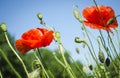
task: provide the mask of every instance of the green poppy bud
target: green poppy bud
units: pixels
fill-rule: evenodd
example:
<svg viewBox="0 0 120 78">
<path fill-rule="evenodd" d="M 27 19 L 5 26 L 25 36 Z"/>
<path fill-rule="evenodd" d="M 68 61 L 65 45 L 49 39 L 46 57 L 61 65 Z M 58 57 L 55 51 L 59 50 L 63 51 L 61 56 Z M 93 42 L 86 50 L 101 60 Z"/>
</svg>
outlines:
<svg viewBox="0 0 120 78">
<path fill-rule="evenodd" d="M 101 51 L 100 50 L 98 56 L 101 63 L 104 63 L 105 59 L 104 53 Z"/>
<path fill-rule="evenodd" d="M 111 18 L 107 21 L 107 26 L 111 24 L 115 21 L 115 17 Z"/>
<path fill-rule="evenodd" d="M 41 66 L 38 60 L 34 60 L 33 63 L 33 69 L 41 68 Z"/>
<path fill-rule="evenodd" d="M 109 66 L 110 64 L 110 59 L 108 58 L 106 58 L 105 62 L 106 66 Z"/>
<path fill-rule="evenodd" d="M 6 24 L 4 23 L 3 22 L 0 26 L 3 31 L 6 32 L 7 30 Z"/>
<path fill-rule="evenodd" d="M 75 40 L 76 43 L 81 43 L 81 39 L 78 37 L 76 37 Z"/>
<path fill-rule="evenodd" d="M 82 19 L 81 19 L 79 10 L 78 5 L 75 5 L 73 8 L 73 13 L 75 18 L 80 22 L 82 22 Z"/>
<path fill-rule="evenodd" d="M 60 32 L 55 32 L 55 36 L 54 37 L 55 41 L 59 41 L 61 36 L 60 37 Z"/>
<path fill-rule="evenodd" d="M 73 12 L 75 18 L 78 19 L 80 18 L 80 14 L 79 11 L 75 10 Z"/>
<path fill-rule="evenodd" d="M 84 66 L 82 70 L 84 70 L 82 71 L 86 73 L 87 68 Z"/>
<path fill-rule="evenodd" d="M 86 43 L 85 40 L 80 39 L 79 37 L 75 37 L 75 40 L 73 40 L 77 43 Z"/>
<path fill-rule="evenodd" d="M 88 66 L 90 70 L 93 70 L 93 67 L 90 63 Z"/>
<path fill-rule="evenodd" d="M 38 13 L 37 16 L 39 19 L 40 20 L 42 20 L 43 17 L 41 13 Z"/>
<path fill-rule="evenodd" d="M 78 54 L 79 54 L 80 50 L 79 52 L 79 48 L 77 48 L 75 49 Z"/>
</svg>

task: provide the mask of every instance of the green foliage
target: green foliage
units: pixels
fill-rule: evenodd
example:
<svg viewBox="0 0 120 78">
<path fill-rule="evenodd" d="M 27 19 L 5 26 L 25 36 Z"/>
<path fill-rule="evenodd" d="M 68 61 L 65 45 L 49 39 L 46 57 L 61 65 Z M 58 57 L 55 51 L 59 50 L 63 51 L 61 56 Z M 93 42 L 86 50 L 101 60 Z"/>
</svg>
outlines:
<svg viewBox="0 0 120 78">
<path fill-rule="evenodd" d="M 21 68 L 21 63 L 20 65 L 19 61 L 13 53 L 11 49 L 10 48 L 7 43 L 4 35 L 1 29 L 0 30 L 0 49 L 2 49 L 11 63 L 12 63 L 13 66 L 17 71 L 21 71 L 19 73 L 25 77 L 25 76 L 22 66 Z M 3 78 L 16 78 L 16 77 L 11 69 L 6 61 L 3 57 L 1 53 L 0 54 L 0 70 L 3 76 Z M 13 46 L 14 46 L 14 42 L 13 44 L 14 38 L 13 37 L 9 35 L 9 38 Z"/>
</svg>

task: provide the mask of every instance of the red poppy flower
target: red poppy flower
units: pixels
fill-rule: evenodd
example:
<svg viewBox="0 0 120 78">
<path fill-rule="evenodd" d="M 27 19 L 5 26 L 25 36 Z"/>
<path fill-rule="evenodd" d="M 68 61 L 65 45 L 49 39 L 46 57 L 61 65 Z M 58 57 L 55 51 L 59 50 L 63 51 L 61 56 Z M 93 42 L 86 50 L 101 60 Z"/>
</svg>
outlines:
<svg viewBox="0 0 120 78">
<path fill-rule="evenodd" d="M 53 31 L 41 28 L 35 28 L 37 29 L 32 29 L 24 33 L 23 34 L 20 39 L 16 40 L 15 45 L 18 50 L 23 54 L 27 52 L 32 49 L 43 47 L 48 46 L 52 41 L 54 37 L 53 36 Z"/>
<path fill-rule="evenodd" d="M 118 25 L 117 20 L 115 18 L 114 11 L 111 7 L 107 6 L 98 6 L 98 8 L 95 6 L 91 6 L 86 8 L 85 8 L 82 13 L 84 17 L 86 20 L 83 21 L 83 22 L 85 25 L 95 29 L 100 29 L 98 30 L 102 29 L 107 30 L 111 32 L 113 31 L 109 28 L 116 28 Z M 112 22 L 108 24 L 108 23 L 110 20 L 111 19 L 114 18 L 113 22 Z"/>
</svg>

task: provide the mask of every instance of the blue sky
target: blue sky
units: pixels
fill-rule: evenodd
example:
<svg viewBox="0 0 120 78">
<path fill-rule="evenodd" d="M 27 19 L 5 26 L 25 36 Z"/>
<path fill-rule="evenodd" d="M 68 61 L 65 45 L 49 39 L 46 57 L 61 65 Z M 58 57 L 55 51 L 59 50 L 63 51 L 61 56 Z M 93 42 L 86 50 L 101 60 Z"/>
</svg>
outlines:
<svg viewBox="0 0 120 78">
<path fill-rule="evenodd" d="M 41 13 L 43 14 L 43 19 L 46 23 L 46 24 L 55 28 L 55 30 L 59 31 L 61 34 L 61 40 L 66 48 L 72 55 L 74 59 L 78 59 L 83 60 L 83 55 L 87 55 L 85 53 L 81 53 L 85 51 L 84 50 L 80 50 L 81 54 L 78 55 L 75 51 L 76 46 L 77 47 L 80 47 L 80 45 L 76 45 L 74 42 L 74 38 L 77 37 L 82 37 L 83 39 L 81 28 L 81 24 L 74 18 L 73 13 L 73 5 L 76 5 L 76 3 L 79 7 L 80 12 L 82 12 L 82 9 L 88 6 L 94 5 L 94 4 L 93 0 L 0 0 L 0 23 L 4 22 L 5 24 L 6 22 L 8 30 L 17 40 L 22 34 L 22 33 L 32 28 L 41 27 L 43 26 L 41 25 L 40 25 L 39 21 L 36 15 L 40 12 Z M 120 4 L 119 6 L 120 0 L 100 0 L 96 0 L 98 5 L 107 5 L 112 7 L 115 11 L 115 15 L 116 15 L 120 14 Z M 53 49 L 57 47 L 56 46 L 53 41 L 53 43 L 47 48 Z M 94 32 L 92 28 L 90 31 L 92 30 L 92 34 L 93 33 L 97 31 L 95 29 Z M 118 24 L 120 19 L 118 17 Z"/>
</svg>

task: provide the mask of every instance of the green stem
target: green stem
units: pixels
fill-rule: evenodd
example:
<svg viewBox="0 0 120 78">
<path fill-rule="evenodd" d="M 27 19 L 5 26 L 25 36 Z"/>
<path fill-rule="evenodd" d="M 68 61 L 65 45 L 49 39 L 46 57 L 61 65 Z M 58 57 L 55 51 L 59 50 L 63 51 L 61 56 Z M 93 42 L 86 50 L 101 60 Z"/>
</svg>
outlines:
<svg viewBox="0 0 120 78">
<path fill-rule="evenodd" d="M 23 61 L 20 57 L 12 46 L 8 38 L 7 33 L 8 32 L 4 32 L 7 42 L 9 46 L 14 53 L 22 64 L 23 67 L 27 76 L 28 77 L 29 77 L 28 72 L 25 65 Z"/>
<path fill-rule="evenodd" d="M 109 38 L 113 49 L 117 57 L 119 57 L 119 56 L 116 49 L 114 44 L 113 43 L 112 39 L 108 31 L 107 30 L 108 35 L 108 39 Z"/>
<path fill-rule="evenodd" d="M 118 48 L 119 46 L 120 47 L 120 37 L 118 31 L 116 29 L 117 38 L 118 44 Z M 120 48 L 119 48 L 119 52 L 120 52 Z"/>
<path fill-rule="evenodd" d="M 109 48 L 108 50 L 102 41 L 102 39 L 103 38 L 99 37 L 101 43 L 105 51 L 112 61 L 113 62 L 114 62 L 114 61 L 110 52 L 109 53 Z M 114 68 L 115 68 L 116 73 L 117 71 L 117 69 L 115 64 L 114 63 L 112 63 Z M 99 41 L 98 40 L 98 42 L 99 42 Z"/>
<path fill-rule="evenodd" d="M 10 67 L 16 75 L 18 78 L 22 78 L 20 75 L 15 69 L 11 63 L 8 59 L 6 55 L 3 51 L 4 50 L 0 49 L 0 53 L 1 53 L 3 57 L 6 61 Z M 2 75 L 0 71 L 1 78 L 2 78 Z"/>
<path fill-rule="evenodd" d="M 119 58 L 115 61 L 118 61 L 113 63 L 115 64 L 118 64 L 119 65 L 120 64 L 119 57 L 119 56 L 116 49 L 114 44 L 113 43 L 112 39 L 108 31 L 107 30 L 108 36 L 108 37 L 110 40 L 111 45 L 114 51 L 113 52 L 115 53 L 116 57 L 117 57 Z M 116 72 L 117 72 L 117 68 L 116 68 Z M 119 66 L 118 68 L 119 70 Z M 118 73 L 119 71 L 118 69 Z M 110 45 L 110 44 L 109 43 L 109 45 Z M 118 65 L 116 65 L 116 66 L 117 66 Z"/>
<path fill-rule="evenodd" d="M 53 78 L 54 78 L 54 76 L 50 70 L 48 68 L 45 62 L 42 57 L 40 50 L 40 49 L 37 48 L 37 51 L 41 59 L 41 62 L 45 67 L 48 71 L 48 72 L 52 77 Z"/>
<path fill-rule="evenodd" d="M 92 57 L 97 64 L 98 66 L 97 59 L 93 56 L 95 55 L 91 52 L 93 51 L 91 50 L 89 45 L 87 44 L 86 44 L 89 50 L 91 55 L 92 55 Z"/>
<path fill-rule="evenodd" d="M 59 43 L 59 50 L 63 58 L 65 64 L 67 68 L 66 69 L 69 74 L 71 78 L 76 78 L 73 72 L 72 71 L 71 67 L 70 67 L 65 58 L 62 48 L 62 43 Z M 71 69 L 71 70 L 70 71 L 70 69 Z"/>
<path fill-rule="evenodd" d="M 1 71 L 0 72 L 0 78 L 3 78 Z"/>
<path fill-rule="evenodd" d="M 73 56 L 70 56 L 72 60 L 75 64 L 75 65 L 80 72 L 83 77 L 86 78 L 87 76 L 86 77 L 85 73 L 83 73 L 83 72 L 78 65 L 74 60 L 72 57 Z"/>
<path fill-rule="evenodd" d="M 34 54 L 34 55 L 39 62 L 43 70 L 46 75 L 47 78 L 49 78 L 49 77 L 42 63 L 38 57 L 35 51 Z"/>
<path fill-rule="evenodd" d="M 66 68 L 66 67 L 56 56 L 54 52 L 53 55 L 56 61 L 65 68 Z"/>
<path fill-rule="evenodd" d="M 95 59 L 97 59 L 94 48 L 93 47 L 92 41 L 91 40 L 88 34 L 87 29 L 86 29 L 82 20 L 81 16 L 80 15 L 80 19 L 82 23 L 82 26 L 85 32 L 90 44 L 91 48 L 87 45 L 88 46 L 90 51 L 91 51 L 92 57 L 98 66 L 99 66 L 98 61 Z"/>
<path fill-rule="evenodd" d="M 112 59 L 111 53 L 108 51 L 108 49 L 103 41 L 103 37 L 99 37 L 101 36 L 97 37 L 99 38 L 102 45 L 104 49 L 108 56 Z M 98 42 L 100 41 L 98 40 L 97 40 Z"/>
</svg>

